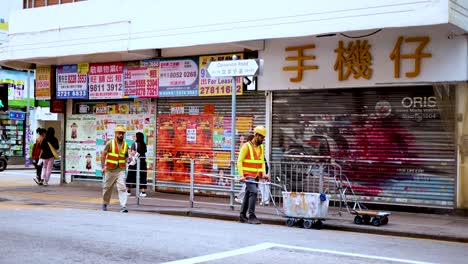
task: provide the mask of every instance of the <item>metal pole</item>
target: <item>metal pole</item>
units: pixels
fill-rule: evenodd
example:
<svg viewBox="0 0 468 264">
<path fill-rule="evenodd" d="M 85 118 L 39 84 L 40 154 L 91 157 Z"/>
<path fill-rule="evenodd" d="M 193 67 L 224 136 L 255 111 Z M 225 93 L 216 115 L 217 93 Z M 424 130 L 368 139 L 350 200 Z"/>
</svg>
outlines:
<svg viewBox="0 0 468 264">
<path fill-rule="evenodd" d="M 31 83 L 30 80 L 31 76 L 31 72 L 32 71 L 28 70 L 27 87 L 26 86 L 27 92 L 26 90 L 27 98 L 27 107 L 25 115 L 26 128 L 25 139 L 25 148 L 24 146 L 25 152 L 25 167 L 28 168 L 30 164 L 29 155 L 29 145 L 30 141 L 29 137 L 30 131 L 30 104 L 30 87 Z"/>
<path fill-rule="evenodd" d="M 137 200 L 137 205 L 141 204 L 140 203 L 139 193 L 140 191 L 140 171 L 141 167 L 140 162 L 140 157 L 138 157 L 136 166 L 137 164 L 136 170 L 137 168 L 136 175 L 136 182 L 135 193 Z"/>
<path fill-rule="evenodd" d="M 232 77 L 232 111 L 231 118 L 232 116 L 231 137 L 232 137 L 231 144 L 231 176 L 234 177 L 235 173 L 235 163 L 236 165 L 235 158 L 236 136 L 236 76 Z M 230 206 L 233 211 L 234 209 L 234 180 L 231 180 L 231 184 L 230 201 Z M 232 60 L 237 60 L 237 56 L 233 54 Z"/>
<path fill-rule="evenodd" d="M 190 208 L 193 208 L 194 206 L 194 159 L 190 159 Z"/>
</svg>

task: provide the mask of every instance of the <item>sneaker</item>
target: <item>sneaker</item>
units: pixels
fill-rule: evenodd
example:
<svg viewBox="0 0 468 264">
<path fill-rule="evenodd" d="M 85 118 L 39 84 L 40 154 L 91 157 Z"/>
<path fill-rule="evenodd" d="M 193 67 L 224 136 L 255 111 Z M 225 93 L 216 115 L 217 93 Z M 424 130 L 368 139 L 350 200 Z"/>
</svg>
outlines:
<svg viewBox="0 0 468 264">
<path fill-rule="evenodd" d="M 102 204 L 102 211 L 107 211 L 107 205 L 106 204 Z"/>
<path fill-rule="evenodd" d="M 235 198 L 235 202 L 239 203 L 240 204 L 244 203 L 243 202 L 243 200 L 239 198 Z"/>
<path fill-rule="evenodd" d="M 126 207 L 122 207 L 120 211 L 120 212 L 124 213 L 128 213 L 128 209 Z"/>
<path fill-rule="evenodd" d="M 48 182 L 45 181 L 44 180 L 42 185 L 44 186 L 48 186 Z"/>
<path fill-rule="evenodd" d="M 241 214 L 239 218 L 239 222 L 242 223 L 247 223 L 248 222 L 248 218 L 244 215 Z"/>
<path fill-rule="evenodd" d="M 33 178 L 33 179 L 37 185 L 42 185 L 43 184 L 42 181 L 43 180 L 41 180 L 36 177 Z"/>
<path fill-rule="evenodd" d="M 147 194 L 144 192 L 140 192 L 139 196 L 142 197 L 147 197 Z"/>
<path fill-rule="evenodd" d="M 126 192 L 127 197 L 128 196 L 131 196 L 131 192 Z"/>
<path fill-rule="evenodd" d="M 248 223 L 253 224 L 261 224 L 261 223 L 257 218 L 255 215 L 250 215 L 248 221 Z"/>
</svg>

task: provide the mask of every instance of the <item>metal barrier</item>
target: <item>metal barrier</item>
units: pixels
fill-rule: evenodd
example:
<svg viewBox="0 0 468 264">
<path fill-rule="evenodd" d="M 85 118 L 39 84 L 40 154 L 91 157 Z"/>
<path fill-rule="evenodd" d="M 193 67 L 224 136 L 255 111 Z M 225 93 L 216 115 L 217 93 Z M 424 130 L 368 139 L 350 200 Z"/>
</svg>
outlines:
<svg viewBox="0 0 468 264">
<path fill-rule="evenodd" d="M 193 208 L 195 203 L 206 204 L 214 204 L 208 202 L 196 201 L 196 194 L 213 194 L 219 196 L 229 197 L 229 204 L 224 204 L 234 210 L 234 200 L 236 193 L 240 192 L 242 187 L 242 183 L 236 182 L 235 175 L 223 173 L 231 170 L 228 167 L 223 170 L 214 170 L 213 167 L 214 160 L 205 159 L 181 158 L 170 158 L 169 162 L 173 164 L 178 164 L 178 168 L 163 167 L 157 170 L 149 169 L 143 170 L 141 167 L 141 159 L 154 159 L 154 167 L 157 166 L 159 160 L 168 158 L 162 157 L 138 157 L 136 164 L 136 172 L 135 183 L 136 200 L 136 204 L 140 205 L 140 199 L 139 192 L 142 185 L 146 186 L 145 190 L 152 189 L 153 191 L 160 190 L 181 190 L 189 194 L 188 204 L 190 208 Z M 269 165 L 269 172 L 271 184 L 266 184 L 274 204 L 282 205 L 282 190 L 297 192 L 320 193 L 330 194 L 332 203 L 339 202 L 340 212 L 343 205 L 343 201 L 347 202 L 345 192 L 340 192 L 340 190 L 346 190 L 350 185 L 346 178 L 343 179 L 341 168 L 338 164 L 321 162 L 288 162 L 272 161 L 268 163 Z M 231 166 L 236 166 L 236 161 L 222 160 L 217 159 L 216 164 L 228 164 Z M 171 174 L 172 178 L 180 181 L 168 180 L 159 180 L 158 176 Z M 140 183 L 140 176 L 143 171 L 147 173 L 147 184 Z"/>
<path fill-rule="evenodd" d="M 279 162 L 274 161 L 269 163 L 269 171 L 271 184 L 266 184 L 273 200 L 274 204 L 282 204 L 282 190 L 297 192 L 309 192 L 330 194 L 331 198 L 334 203 L 339 202 L 340 209 L 342 205 L 342 200 L 340 196 L 339 187 L 342 186 L 342 173 L 341 168 L 338 164 L 330 163 Z M 207 202 L 197 201 L 195 195 L 199 193 L 212 194 L 229 197 L 229 204 L 223 204 L 234 209 L 234 202 L 235 194 L 241 190 L 242 184 L 235 181 L 235 175 L 217 173 L 212 169 L 202 172 L 198 172 L 195 166 L 201 163 L 207 162 L 211 164 L 213 160 L 200 159 L 171 158 L 172 162 L 178 162 L 183 165 L 189 170 L 185 172 L 176 170 L 169 171 L 167 170 L 155 170 L 152 182 L 147 184 L 152 186 L 154 190 L 168 188 L 183 190 L 188 190 L 189 196 L 189 207 L 193 208 L 195 203 L 206 204 L 214 204 Z M 161 181 L 157 180 L 159 174 L 163 175 L 170 173 L 174 178 L 183 179 L 182 182 Z M 136 190 L 140 190 L 140 159 L 137 163 Z M 205 177 L 204 181 L 208 181 L 212 184 L 204 183 L 197 183 L 197 178 L 199 182 L 201 177 Z M 214 185 L 213 183 L 223 181 L 226 185 Z M 235 161 L 223 161 L 230 164 L 235 167 Z M 137 204 L 140 204 L 140 198 L 137 194 Z M 154 172 L 149 169 L 147 172 Z"/>
</svg>

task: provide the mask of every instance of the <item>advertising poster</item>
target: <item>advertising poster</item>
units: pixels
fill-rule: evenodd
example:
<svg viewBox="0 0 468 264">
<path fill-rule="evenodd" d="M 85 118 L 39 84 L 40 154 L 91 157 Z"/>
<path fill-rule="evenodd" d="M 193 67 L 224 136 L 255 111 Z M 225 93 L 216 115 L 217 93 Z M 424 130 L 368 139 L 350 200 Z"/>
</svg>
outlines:
<svg viewBox="0 0 468 264">
<path fill-rule="evenodd" d="M 23 71 L 19 71 L 11 70 L 0 69 L 0 83 L 6 86 L 8 90 L 8 106 L 20 106 L 24 107 L 27 106 L 27 93 L 26 86 L 28 83 L 28 73 Z M 30 94 L 30 105 L 34 105 L 34 97 L 33 97 L 35 89 L 35 74 L 31 73 L 29 76 L 30 84 L 29 90 Z"/>
<path fill-rule="evenodd" d="M 67 118 L 67 128 L 66 141 L 71 142 L 90 143 L 94 144 L 96 140 L 96 132 L 95 125 L 96 117 L 92 115 L 72 115 Z"/>
<path fill-rule="evenodd" d="M 152 68 L 129 68 L 125 70 L 124 77 L 124 96 L 132 98 L 154 98 L 158 97 L 159 83 L 159 67 Z"/>
<path fill-rule="evenodd" d="M 38 66 L 36 69 L 36 79 L 35 92 L 35 96 L 36 100 L 50 100 L 51 98 L 51 76 L 52 72 L 51 70 L 51 66 Z"/>
<path fill-rule="evenodd" d="M 216 183 L 216 178 L 208 176 L 213 173 L 212 168 L 212 151 L 205 150 L 201 150 L 199 151 L 194 151 L 194 155 L 193 153 L 192 156 L 195 160 L 194 161 L 194 169 L 195 171 L 194 180 L 196 184 L 211 184 Z"/>
<path fill-rule="evenodd" d="M 171 149 L 162 149 L 158 148 L 158 153 L 157 158 L 158 156 L 157 165 L 157 180 L 160 181 L 173 181 L 176 179 L 173 177 L 174 167 L 173 150 Z"/>
<path fill-rule="evenodd" d="M 160 74 L 159 97 L 195 96 L 198 96 L 198 65 L 199 57 L 188 57 L 179 59 L 163 60 L 160 61 Z"/>
<path fill-rule="evenodd" d="M 195 145 L 197 149 L 210 150 L 212 150 L 213 144 L 212 142 L 213 138 L 213 116 L 211 115 L 197 115 L 195 116 L 191 116 L 192 123 L 196 125 L 196 143 Z"/>
<path fill-rule="evenodd" d="M 190 182 L 190 159 L 194 158 L 192 151 L 188 150 L 176 150 L 176 154 L 174 160 L 174 166 L 173 175 L 174 181 L 178 182 L 182 182 L 186 183 Z"/>
<path fill-rule="evenodd" d="M 213 172 L 221 176 L 229 176 L 230 174 L 230 167 L 231 169 L 230 160 L 230 156 L 231 156 L 229 151 L 214 151 L 213 154 L 213 165 L 212 163 Z M 213 184 L 223 186 L 229 186 L 230 184 L 229 180 L 220 178 L 214 180 Z"/>
<path fill-rule="evenodd" d="M 238 59 L 243 59 L 243 53 L 238 53 L 236 54 L 213 55 L 207 56 L 200 56 L 199 61 L 199 96 L 216 96 L 231 95 L 232 93 L 233 77 L 208 77 L 207 69 L 210 62 L 215 61 L 219 61 L 232 60 L 232 55 L 237 55 Z M 236 95 L 242 95 L 243 89 L 242 77 L 236 77 Z"/>
<path fill-rule="evenodd" d="M 82 145 L 77 142 L 67 142 L 66 145 L 66 153 L 65 172 L 68 173 L 75 174 L 79 174 L 80 172 L 80 165 L 79 165 L 81 158 L 82 154 L 82 150 L 81 146 Z"/>
<path fill-rule="evenodd" d="M 173 148 L 174 144 L 174 139 L 175 133 L 174 128 L 173 117 L 170 115 L 159 115 L 158 118 L 158 138 L 157 143 L 158 149 L 161 148 Z"/>
<path fill-rule="evenodd" d="M 89 69 L 89 99 L 119 99 L 123 98 L 123 75 L 124 63 L 120 62 L 116 62 L 112 63 L 102 63 L 90 64 Z"/>
<path fill-rule="evenodd" d="M 78 74 L 78 67 L 75 63 L 71 65 L 65 65 L 57 66 L 57 76 L 56 99 L 88 99 L 88 85 L 87 74 Z"/>
</svg>

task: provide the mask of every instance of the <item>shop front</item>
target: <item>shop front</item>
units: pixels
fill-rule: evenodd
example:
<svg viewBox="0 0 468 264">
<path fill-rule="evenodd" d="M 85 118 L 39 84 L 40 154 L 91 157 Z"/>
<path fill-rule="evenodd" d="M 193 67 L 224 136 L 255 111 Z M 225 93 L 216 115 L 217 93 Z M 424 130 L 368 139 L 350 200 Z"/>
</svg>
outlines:
<svg viewBox="0 0 468 264">
<path fill-rule="evenodd" d="M 312 37 L 268 41 L 263 56 L 266 65 L 260 89 L 269 91 L 272 108 L 272 117 L 269 127 L 272 131 L 271 146 L 271 157 L 272 161 L 329 162 L 338 164 L 360 201 L 398 205 L 455 208 L 457 203 L 458 155 L 456 124 L 456 109 L 457 87 L 466 81 L 467 61 L 460 58 L 466 58 L 466 38 L 447 39 L 448 30 L 442 26 L 366 32 L 359 36 L 337 35 L 320 38 Z M 300 178 L 291 184 L 297 186 L 303 186 Z M 291 60 L 298 62 L 292 66 Z"/>
<path fill-rule="evenodd" d="M 0 143 L 0 150 L 10 158 L 10 164 L 24 164 L 26 154 L 29 149 L 26 141 L 28 140 L 27 134 L 29 128 L 26 124 L 26 111 L 29 99 L 29 106 L 34 106 L 34 75 L 24 71 L 20 71 L 0 69 L 0 90 L 2 90 L 2 97 L 0 107 L 0 132 L 1 136 Z M 27 91 L 28 78 L 31 85 L 29 94 Z"/>
<path fill-rule="evenodd" d="M 126 140 L 129 145 L 133 144 L 136 132 L 144 132 L 147 148 L 148 179 L 153 183 L 159 182 L 166 186 L 176 187 L 189 183 L 190 167 L 190 159 L 195 159 L 196 184 L 201 184 L 221 186 L 230 185 L 228 181 L 207 176 L 211 174 L 230 174 L 230 153 L 232 138 L 236 137 L 237 142 L 244 142 L 255 125 L 265 124 L 265 94 L 254 91 L 248 91 L 242 78 L 236 78 L 237 112 L 236 118 L 237 122 L 236 131 L 231 131 L 231 95 L 233 83 L 233 78 L 210 78 L 206 72 L 209 61 L 231 59 L 233 54 L 227 54 L 147 60 L 136 62 L 93 63 L 89 64 L 63 65 L 57 67 L 57 100 L 71 99 L 71 107 L 68 107 L 65 129 L 65 171 L 67 180 L 78 179 L 97 179 L 102 178 L 101 155 L 106 143 L 114 137 L 113 130 L 117 124 L 127 127 Z M 235 54 L 242 58 L 242 53 Z"/>
</svg>

